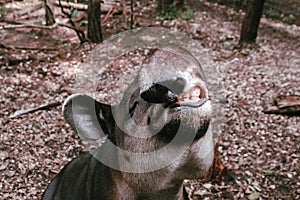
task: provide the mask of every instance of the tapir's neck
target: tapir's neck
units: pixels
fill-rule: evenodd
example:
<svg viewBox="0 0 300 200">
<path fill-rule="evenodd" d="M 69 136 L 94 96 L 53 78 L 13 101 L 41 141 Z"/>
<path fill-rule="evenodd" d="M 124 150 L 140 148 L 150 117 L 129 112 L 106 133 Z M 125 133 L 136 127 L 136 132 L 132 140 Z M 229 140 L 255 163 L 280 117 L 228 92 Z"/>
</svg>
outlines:
<svg viewBox="0 0 300 200">
<path fill-rule="evenodd" d="M 118 156 L 120 168 L 125 170 L 121 172 L 122 176 L 129 185 L 131 185 L 143 193 L 159 191 L 162 188 L 174 187 L 181 184 L 184 179 L 195 178 L 203 178 L 212 162 L 214 154 L 213 148 L 214 145 L 211 131 L 208 131 L 205 136 L 189 145 L 189 149 L 182 146 L 175 145 L 169 147 L 168 151 L 160 151 L 156 154 L 147 153 L 139 157 L 135 155 L 129 156 L 124 155 L 123 152 L 118 152 Z M 130 150 L 140 150 L 140 147 L 147 144 L 140 144 Z M 125 171 L 131 169 L 130 173 Z M 150 181 L 155 179 L 157 181 Z M 145 188 L 147 188 L 145 192 Z"/>
</svg>

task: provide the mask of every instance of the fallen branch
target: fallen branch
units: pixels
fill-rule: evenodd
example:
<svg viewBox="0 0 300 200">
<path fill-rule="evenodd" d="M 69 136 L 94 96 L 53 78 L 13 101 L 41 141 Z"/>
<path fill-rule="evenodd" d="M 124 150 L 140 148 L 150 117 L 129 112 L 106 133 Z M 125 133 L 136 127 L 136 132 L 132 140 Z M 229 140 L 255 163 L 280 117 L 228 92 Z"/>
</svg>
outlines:
<svg viewBox="0 0 300 200">
<path fill-rule="evenodd" d="M 20 24 L 24 24 L 23 23 L 16 21 L 5 18 L 4 19 L 3 18 L 1 22 L 3 23 L 12 24 L 18 24 L 16 25 Z"/>
<path fill-rule="evenodd" d="M 64 23 L 60 23 L 56 22 L 56 23 L 50 26 L 39 25 L 35 24 L 13 24 L 0 26 L 0 30 L 6 29 L 10 29 L 27 28 L 34 28 L 47 29 L 51 29 L 49 30 L 56 28 L 58 26 L 66 27 L 71 29 L 76 30 L 76 28 L 68 25 Z"/>
<path fill-rule="evenodd" d="M 27 28 L 35 28 L 44 29 L 48 29 L 50 30 L 55 28 L 58 26 L 60 26 L 68 28 L 73 30 L 77 32 L 81 32 L 83 31 L 79 29 L 74 26 L 66 25 L 68 24 L 60 23 L 56 22 L 56 23 L 50 26 L 39 25 L 35 24 L 13 24 L 0 26 L 0 30 L 6 29 L 10 29 Z M 53 51 L 58 49 L 57 48 L 45 47 L 20 47 L 8 46 L 4 44 L 0 43 L 0 48 L 14 49 L 35 50 L 49 50 Z M 73 23 L 74 25 L 76 24 L 74 23 Z"/>
<path fill-rule="evenodd" d="M 67 8 L 69 9 L 73 8 L 81 11 L 87 11 L 88 7 L 88 5 L 84 4 L 70 2 L 62 1 L 57 0 L 57 1 L 54 2 L 55 5 L 61 7 Z"/>
<path fill-rule="evenodd" d="M 21 16 L 26 15 L 24 14 L 28 14 L 32 12 L 40 9 L 43 8 L 44 4 L 45 3 L 41 3 L 37 4 L 33 6 L 28 8 L 22 9 L 14 13 L 14 15 Z"/>
<path fill-rule="evenodd" d="M 55 47 L 32 47 L 18 46 L 13 46 L 12 48 L 16 49 L 29 50 L 36 50 L 51 51 L 55 51 L 59 50 Z"/>
<path fill-rule="evenodd" d="M 54 47 L 37 47 L 21 46 L 16 46 L 6 45 L 2 43 L 0 43 L 0 48 L 11 49 L 29 50 L 40 50 L 53 51 L 57 51 L 58 49 Z"/>
<path fill-rule="evenodd" d="M 19 110 L 9 116 L 10 119 L 19 117 L 19 116 L 35 112 L 41 110 L 47 110 L 57 106 L 61 105 L 61 102 L 51 102 L 53 103 L 49 103 L 43 104 L 37 107 L 29 109 L 23 110 Z"/>
<path fill-rule="evenodd" d="M 0 62 L 0 66 L 12 66 L 20 64 L 18 63 L 26 62 L 34 60 L 34 58 L 30 58 L 30 57 L 28 58 L 17 59 L 11 58 L 7 58 L 2 61 L 4 62 Z M 1 45 L 2 45 L 0 42 L 0 47 L 1 49 Z"/>
<path fill-rule="evenodd" d="M 67 24 L 59 24 L 60 26 L 65 27 L 71 29 L 75 31 L 78 31 L 77 28 Z"/>
<path fill-rule="evenodd" d="M 0 30 L 6 29 L 10 29 L 25 28 L 32 28 L 47 29 L 53 29 L 59 25 L 60 24 L 56 23 L 50 26 L 48 26 L 33 24 L 13 24 L 0 26 Z"/>
<path fill-rule="evenodd" d="M 68 9 L 72 9 L 72 8 L 76 9 L 80 11 L 87 11 L 88 7 L 88 5 L 87 4 L 83 4 L 71 2 L 61 1 L 61 5 L 60 6 L 60 1 L 58 0 L 56 0 L 54 3 L 56 6 L 61 7 L 61 6 Z M 117 6 L 106 4 L 101 4 L 101 13 L 103 13 L 104 14 L 109 12 L 112 8 L 117 7 Z"/>
<path fill-rule="evenodd" d="M 0 43 L 0 48 L 8 49 L 12 49 L 10 47 L 2 43 Z"/>
<path fill-rule="evenodd" d="M 266 107 L 263 112 L 267 114 L 279 114 L 292 115 L 296 115 L 300 116 L 300 96 L 296 95 L 291 95 L 287 96 L 279 96 L 275 98 L 272 104 L 272 105 Z"/>
</svg>

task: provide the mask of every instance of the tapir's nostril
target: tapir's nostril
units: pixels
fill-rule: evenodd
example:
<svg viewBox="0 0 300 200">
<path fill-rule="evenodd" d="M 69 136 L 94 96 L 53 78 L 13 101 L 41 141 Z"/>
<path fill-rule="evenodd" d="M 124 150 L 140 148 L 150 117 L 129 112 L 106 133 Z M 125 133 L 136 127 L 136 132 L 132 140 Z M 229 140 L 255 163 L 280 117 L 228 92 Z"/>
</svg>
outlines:
<svg viewBox="0 0 300 200">
<path fill-rule="evenodd" d="M 171 103 L 177 101 L 177 95 L 175 94 L 168 88 L 163 85 L 157 84 L 155 84 L 147 90 L 141 93 L 141 98 L 150 103 L 159 103 L 157 104 L 164 103 Z"/>
<path fill-rule="evenodd" d="M 178 99 L 178 95 L 182 93 L 184 89 L 186 82 L 183 78 L 178 78 L 175 80 L 170 80 L 157 83 L 152 86 L 147 90 L 142 93 L 141 92 L 141 97 L 146 101 L 150 103 L 165 103 L 170 104 L 175 103 Z"/>
</svg>

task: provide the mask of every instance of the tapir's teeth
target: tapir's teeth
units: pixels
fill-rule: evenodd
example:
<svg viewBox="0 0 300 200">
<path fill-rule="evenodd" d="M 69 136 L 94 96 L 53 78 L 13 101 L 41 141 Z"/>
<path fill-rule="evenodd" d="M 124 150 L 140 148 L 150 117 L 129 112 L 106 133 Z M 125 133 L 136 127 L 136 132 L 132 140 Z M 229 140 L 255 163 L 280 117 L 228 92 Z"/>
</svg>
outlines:
<svg viewBox="0 0 300 200">
<path fill-rule="evenodd" d="M 179 95 L 178 100 L 181 102 L 194 102 L 199 100 L 201 94 L 201 90 L 199 86 L 198 88 L 197 86 L 193 88 L 191 88 L 193 89 L 189 91 L 181 94 Z"/>
<path fill-rule="evenodd" d="M 191 96 L 195 97 L 199 97 L 201 92 L 201 91 L 199 87 L 194 87 L 196 88 L 193 88 L 191 92 Z"/>
</svg>

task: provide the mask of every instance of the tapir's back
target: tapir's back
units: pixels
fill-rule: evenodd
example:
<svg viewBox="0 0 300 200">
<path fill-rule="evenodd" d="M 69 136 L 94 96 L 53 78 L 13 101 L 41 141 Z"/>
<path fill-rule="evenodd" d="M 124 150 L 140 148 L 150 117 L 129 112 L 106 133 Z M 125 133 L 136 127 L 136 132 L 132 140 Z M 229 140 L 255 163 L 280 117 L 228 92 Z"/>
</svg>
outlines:
<svg viewBox="0 0 300 200">
<path fill-rule="evenodd" d="M 112 184 L 106 184 L 111 182 L 110 173 L 107 167 L 100 162 L 96 159 L 89 153 L 85 153 L 80 155 L 76 158 L 67 164 L 62 170 L 52 181 L 49 185 L 43 196 L 43 200 L 82 200 L 87 199 L 92 200 L 109 199 L 108 195 L 111 187 L 108 187 Z"/>
</svg>

